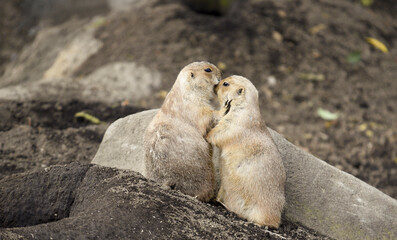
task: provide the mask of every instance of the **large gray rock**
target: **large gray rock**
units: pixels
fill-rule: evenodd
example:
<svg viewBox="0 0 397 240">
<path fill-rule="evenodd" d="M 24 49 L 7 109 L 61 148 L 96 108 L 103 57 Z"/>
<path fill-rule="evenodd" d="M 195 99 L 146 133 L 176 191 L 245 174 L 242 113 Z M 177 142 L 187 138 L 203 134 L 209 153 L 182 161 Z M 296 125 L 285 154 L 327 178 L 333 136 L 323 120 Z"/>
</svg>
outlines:
<svg viewBox="0 0 397 240">
<path fill-rule="evenodd" d="M 143 159 L 144 155 L 143 146 L 143 137 L 147 126 L 158 110 L 148 110 L 119 119 L 110 125 L 105 133 L 101 144 L 92 162 L 92 163 L 108 167 L 114 167 L 120 169 L 132 170 L 140 173 L 144 175 L 144 163 Z"/>
<path fill-rule="evenodd" d="M 284 215 L 287 220 L 300 223 L 325 235 L 338 239 L 397 239 L 397 201 L 356 178 L 303 151 L 289 142 L 276 132 L 270 129 L 273 138 L 281 154 L 287 172 L 286 193 L 287 200 Z M 100 165 L 133 170 L 144 174 L 143 151 L 143 134 L 147 126 L 158 110 L 151 110 L 128 116 L 118 120 L 109 127 L 106 133 L 97 153 L 92 162 Z"/>
</svg>

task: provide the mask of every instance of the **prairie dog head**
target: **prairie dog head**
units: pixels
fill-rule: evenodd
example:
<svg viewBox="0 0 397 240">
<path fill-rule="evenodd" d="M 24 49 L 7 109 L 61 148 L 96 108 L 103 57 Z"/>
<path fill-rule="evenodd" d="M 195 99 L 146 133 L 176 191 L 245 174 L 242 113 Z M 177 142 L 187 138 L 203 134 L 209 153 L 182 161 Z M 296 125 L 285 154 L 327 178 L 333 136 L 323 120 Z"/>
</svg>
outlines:
<svg viewBox="0 0 397 240">
<path fill-rule="evenodd" d="M 221 79 L 221 71 L 214 65 L 208 62 L 194 62 L 184 67 L 179 74 L 177 78 L 177 83 L 179 83 L 180 89 L 183 94 L 196 95 L 211 98 L 215 97 L 214 88 L 219 82 Z"/>
<path fill-rule="evenodd" d="M 224 79 L 220 81 L 220 83 L 216 86 L 215 91 L 217 93 L 220 104 L 226 108 L 226 115 L 230 110 L 231 106 L 258 106 L 258 91 L 249 79 L 239 76 L 235 75 Z"/>
</svg>

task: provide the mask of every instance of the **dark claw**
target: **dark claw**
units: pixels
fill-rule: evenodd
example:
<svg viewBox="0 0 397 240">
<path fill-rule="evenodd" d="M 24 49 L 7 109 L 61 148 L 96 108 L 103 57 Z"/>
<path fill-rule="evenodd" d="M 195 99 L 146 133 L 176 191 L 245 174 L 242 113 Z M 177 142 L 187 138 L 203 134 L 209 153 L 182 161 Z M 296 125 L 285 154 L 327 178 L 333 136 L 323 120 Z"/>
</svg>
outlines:
<svg viewBox="0 0 397 240">
<path fill-rule="evenodd" d="M 225 104 L 226 109 L 227 108 L 224 115 L 228 114 L 229 110 L 230 112 L 231 104 L 232 100 L 227 100 Z"/>
</svg>

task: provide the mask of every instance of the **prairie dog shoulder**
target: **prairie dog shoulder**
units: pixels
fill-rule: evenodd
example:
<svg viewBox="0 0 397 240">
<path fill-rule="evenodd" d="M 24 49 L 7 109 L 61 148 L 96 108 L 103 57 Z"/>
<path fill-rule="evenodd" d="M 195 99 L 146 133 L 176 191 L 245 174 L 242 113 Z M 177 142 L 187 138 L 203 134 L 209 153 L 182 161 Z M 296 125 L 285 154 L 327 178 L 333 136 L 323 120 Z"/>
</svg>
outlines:
<svg viewBox="0 0 397 240">
<path fill-rule="evenodd" d="M 217 197 L 228 209 L 249 220 L 260 225 L 266 225 L 277 229 L 281 221 L 281 215 L 285 200 L 284 194 L 285 170 L 279 152 L 262 120 L 259 108 L 258 93 L 255 87 L 248 79 L 238 76 L 233 76 L 222 80 L 216 88 L 218 99 L 223 107 L 215 114 L 219 117 L 218 124 L 207 134 L 207 140 L 221 149 L 220 169 L 221 177 L 221 186 Z"/>
</svg>

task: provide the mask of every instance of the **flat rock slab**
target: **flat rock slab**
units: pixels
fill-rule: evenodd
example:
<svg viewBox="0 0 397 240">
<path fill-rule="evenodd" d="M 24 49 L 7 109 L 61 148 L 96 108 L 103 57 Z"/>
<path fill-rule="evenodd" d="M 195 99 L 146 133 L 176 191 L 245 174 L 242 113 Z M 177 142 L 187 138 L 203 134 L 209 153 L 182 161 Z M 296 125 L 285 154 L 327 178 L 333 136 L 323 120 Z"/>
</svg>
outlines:
<svg viewBox="0 0 397 240">
<path fill-rule="evenodd" d="M 275 131 L 269 129 L 282 157 L 287 172 L 286 193 L 286 205 L 284 215 L 285 219 L 302 224 L 302 225 L 315 230 L 327 236 L 338 239 L 397 239 L 397 201 L 373 187 L 354 177 L 303 151 L 289 142 Z M 133 170 L 143 174 L 144 165 L 143 158 L 143 135 L 147 126 L 158 110 L 151 110 L 125 117 L 114 122 L 108 129 L 96 155 L 92 162 L 104 166 Z"/>
<path fill-rule="evenodd" d="M 54 166 L 39 171 L 10 176 L 0 181 L 0 239 L 286 239 L 280 233 L 276 233 L 246 222 L 219 206 L 200 202 L 196 199 L 176 191 L 164 189 L 158 184 L 133 171 L 113 169 L 96 165 L 82 164 L 76 162 L 68 165 Z M 302 229 L 295 227 L 295 235 L 287 236 L 296 239 L 328 239 L 310 234 L 301 234 Z"/>
</svg>

